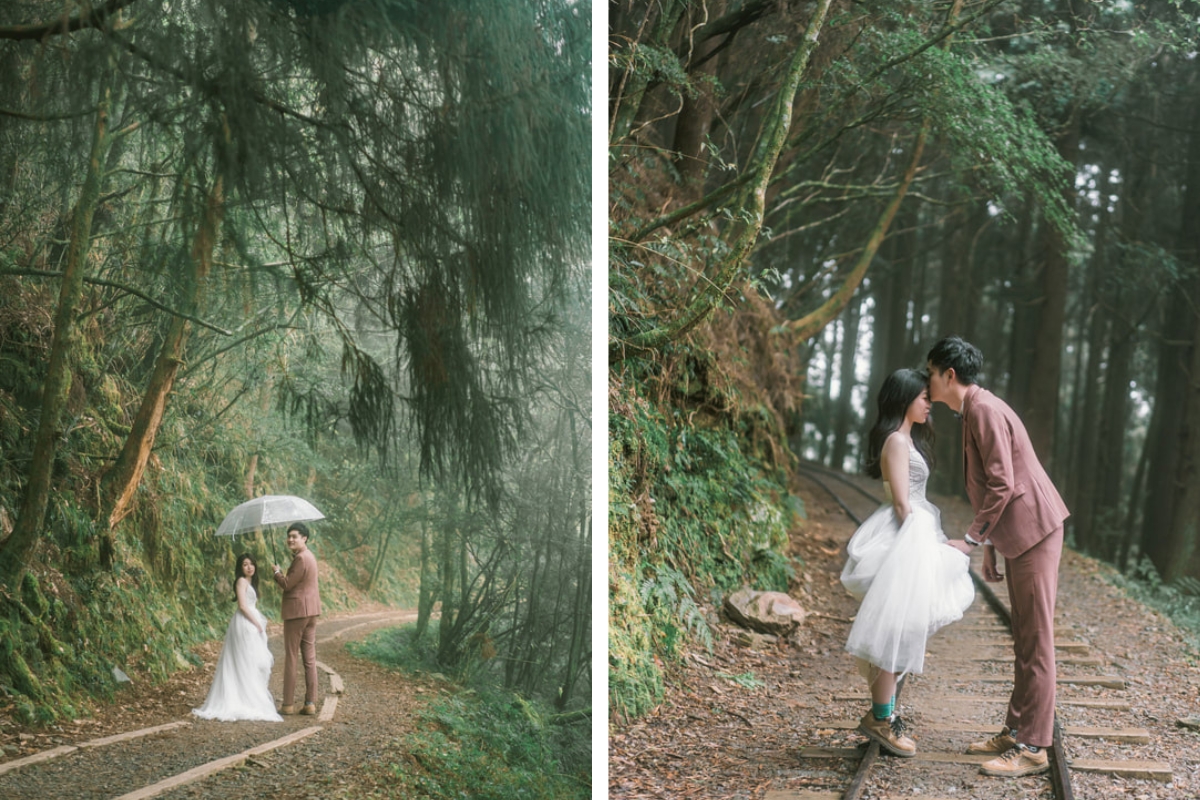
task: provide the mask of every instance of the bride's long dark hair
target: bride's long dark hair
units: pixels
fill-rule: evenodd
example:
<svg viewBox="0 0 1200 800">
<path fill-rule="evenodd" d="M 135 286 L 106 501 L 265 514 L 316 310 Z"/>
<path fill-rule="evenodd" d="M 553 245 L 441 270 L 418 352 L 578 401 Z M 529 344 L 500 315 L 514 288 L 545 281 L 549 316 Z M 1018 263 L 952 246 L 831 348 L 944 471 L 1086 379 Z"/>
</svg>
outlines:
<svg viewBox="0 0 1200 800">
<path fill-rule="evenodd" d="M 884 444 L 889 435 L 899 429 L 909 406 L 929 385 L 928 375 L 922 371 L 904 368 L 891 373 L 880 388 L 877 400 L 878 410 L 877 419 L 869 434 L 865 472 L 873 478 L 882 478 L 881 455 Z M 911 431 L 912 441 L 926 462 L 932 468 L 934 461 L 933 451 L 934 433 L 930 425 L 913 423 Z"/>
<path fill-rule="evenodd" d="M 243 553 L 238 555 L 235 561 L 235 585 L 238 578 L 245 577 L 242 572 L 243 568 L 243 562 L 249 560 L 255 567 L 255 573 L 248 579 L 257 594 L 258 590 L 258 582 L 259 572 L 257 564 L 254 558 L 248 553 Z M 234 600 L 236 601 L 236 590 Z"/>
</svg>

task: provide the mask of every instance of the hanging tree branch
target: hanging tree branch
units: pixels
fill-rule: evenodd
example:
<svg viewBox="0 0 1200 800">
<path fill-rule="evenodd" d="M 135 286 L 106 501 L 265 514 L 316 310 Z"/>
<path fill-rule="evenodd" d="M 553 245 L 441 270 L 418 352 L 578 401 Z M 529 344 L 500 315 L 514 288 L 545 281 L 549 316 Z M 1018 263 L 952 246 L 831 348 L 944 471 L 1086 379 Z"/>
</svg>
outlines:
<svg viewBox="0 0 1200 800">
<path fill-rule="evenodd" d="M 764 122 L 763 131 L 755 156 L 748 170 L 753 176 L 734 203 L 736 222 L 724 238 L 733 239 L 730 251 L 723 260 L 714 279 L 706 283 L 685 310 L 672 322 L 635 335 L 624 341 L 616 340 L 610 344 L 610 362 L 618 362 L 634 354 L 658 348 L 685 335 L 708 317 L 742 270 L 757 241 L 763 224 L 767 188 L 791 126 L 794 100 L 813 52 L 832 0 L 819 0 L 804 36 L 792 59 L 777 96 L 773 110 Z"/>
<path fill-rule="evenodd" d="M 46 37 L 71 33 L 82 29 L 97 27 L 117 11 L 132 4 L 136 0 L 110 0 L 99 8 L 93 8 L 87 3 L 79 12 L 70 17 L 63 16 L 51 22 L 8 26 L 0 26 L 0 39 L 15 40 L 39 40 Z"/>
<path fill-rule="evenodd" d="M 202 319 L 170 307 L 154 299 L 140 290 L 116 282 L 103 279 L 85 276 L 83 282 L 89 284 L 107 287 L 135 296 L 161 311 L 191 322 L 226 336 L 232 336 L 233 332 L 219 327 Z M 62 278 L 64 274 L 57 272 L 44 270 L 22 269 L 0 269 L 0 275 L 26 276 L 41 277 Z"/>
<path fill-rule="evenodd" d="M 641 241 L 652 232 L 661 227 L 669 225 L 694 214 L 718 202 L 728 196 L 756 175 L 752 172 L 747 172 L 734 180 L 725 184 L 699 200 L 653 220 L 634 232 L 628 237 L 629 241 L 636 243 Z"/>
<path fill-rule="evenodd" d="M 914 145 L 912 158 L 896 192 L 877 222 L 858 260 L 842 285 L 822 306 L 799 319 L 789 322 L 787 326 L 795 341 L 806 341 L 822 329 L 843 310 L 860 284 L 879 247 L 886 236 L 891 223 L 916 173 L 924 148 L 929 127 L 927 122 L 922 125 Z"/>
<path fill-rule="evenodd" d="M 929 117 L 925 116 L 914 144 L 912 157 L 895 194 L 876 223 L 858 260 L 841 287 L 820 307 L 799 319 L 789 322 L 787 326 L 795 341 L 805 341 L 813 337 L 844 309 L 859 286 L 875 255 L 887 234 L 889 228 L 917 172 L 925 145 L 930 125 Z M 950 10 L 947 23 L 942 34 L 930 41 L 929 46 L 941 40 L 947 49 L 952 41 L 952 34 L 963 26 L 956 21 L 964 0 L 955 0 Z"/>
</svg>

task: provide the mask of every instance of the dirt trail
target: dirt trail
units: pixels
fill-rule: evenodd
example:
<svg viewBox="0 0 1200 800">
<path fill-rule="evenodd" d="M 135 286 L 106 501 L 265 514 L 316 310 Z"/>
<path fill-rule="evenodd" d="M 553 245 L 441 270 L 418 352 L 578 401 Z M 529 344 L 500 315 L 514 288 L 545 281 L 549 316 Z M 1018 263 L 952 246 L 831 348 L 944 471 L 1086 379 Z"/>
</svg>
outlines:
<svg viewBox="0 0 1200 800">
<path fill-rule="evenodd" d="M 0 774 L 0 795 L 8 800 L 59 798 L 110 800 L 204 764 L 320 724 L 321 730 L 301 740 L 249 759 L 243 764 L 157 796 L 165 798 L 240 798 L 271 795 L 298 798 L 358 797 L 369 789 L 378 774 L 358 768 L 396 755 L 393 744 L 413 729 L 416 714 L 427 701 L 450 688 L 433 678 L 410 678 L 348 656 L 343 645 L 380 627 L 394 626 L 415 618 L 415 612 L 376 607 L 351 613 L 324 617 L 318 625 L 317 659 L 339 676 L 345 687 L 329 722 L 308 716 L 288 716 L 280 723 L 206 721 L 192 717 L 189 710 L 202 704 L 211 682 L 221 642 L 210 643 L 201 649 L 204 667 L 182 672 L 158 687 L 135 686 L 120 694 L 114 704 L 102 708 L 96 717 L 40 731 L 22 728 L 0 719 L 0 744 L 5 746 L 3 764 L 32 753 L 171 722 L 186 721 L 190 724 L 149 736 L 100 747 L 85 748 L 42 763 Z M 271 648 L 276 660 L 270 687 L 277 699 L 282 691 L 282 626 L 276 623 L 269 628 Z M 332 696 L 330 675 L 319 670 L 320 693 L 318 709 Z"/>
</svg>

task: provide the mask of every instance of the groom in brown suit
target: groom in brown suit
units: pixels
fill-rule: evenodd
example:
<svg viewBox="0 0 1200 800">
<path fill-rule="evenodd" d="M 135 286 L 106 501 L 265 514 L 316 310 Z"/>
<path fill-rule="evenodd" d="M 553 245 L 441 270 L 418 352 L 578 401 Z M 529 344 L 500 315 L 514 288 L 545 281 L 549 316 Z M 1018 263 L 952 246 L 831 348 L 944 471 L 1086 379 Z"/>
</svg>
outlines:
<svg viewBox="0 0 1200 800">
<path fill-rule="evenodd" d="M 1037 458 L 1023 423 L 1005 402 L 974 383 L 983 365 L 981 351 L 957 336 L 939 340 L 928 354 L 931 400 L 944 403 L 962 417 L 966 489 L 976 516 L 963 538 L 949 543 L 968 555 L 975 546 L 984 545 L 983 576 L 989 582 L 1007 581 L 1014 641 L 1014 684 L 1003 730 L 987 741 L 970 744 L 967 753 L 998 756 L 981 765 L 985 775 L 1017 777 L 1049 770 L 1046 748 L 1052 744 L 1055 703 L 1056 673 L 1054 642 L 1054 616 L 1059 564 L 1063 543 L 1063 523 L 1070 513 Z M 1005 575 L 997 570 L 996 550 L 1005 558 Z"/>
<path fill-rule="evenodd" d="M 292 523 L 287 532 L 287 545 L 294 557 L 286 575 L 278 565 L 274 565 L 274 580 L 283 590 L 281 613 L 284 623 L 285 658 L 282 714 L 296 714 L 294 699 L 297 674 L 297 654 L 302 653 L 305 670 L 305 702 L 300 714 L 316 715 L 317 673 L 315 647 L 315 635 L 317 619 L 321 612 L 317 563 L 314 555 L 307 547 L 309 532 L 304 523 Z"/>
</svg>

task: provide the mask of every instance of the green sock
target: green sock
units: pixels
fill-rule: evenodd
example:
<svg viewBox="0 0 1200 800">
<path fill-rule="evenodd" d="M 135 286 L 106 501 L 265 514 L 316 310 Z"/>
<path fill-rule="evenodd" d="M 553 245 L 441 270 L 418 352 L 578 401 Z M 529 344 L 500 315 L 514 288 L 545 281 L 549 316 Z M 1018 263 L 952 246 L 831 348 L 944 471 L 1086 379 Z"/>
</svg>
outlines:
<svg viewBox="0 0 1200 800">
<path fill-rule="evenodd" d="M 894 695 L 893 698 L 885 703 L 872 703 L 872 712 L 875 719 L 879 720 L 888 719 L 892 715 L 894 708 Z"/>
</svg>

